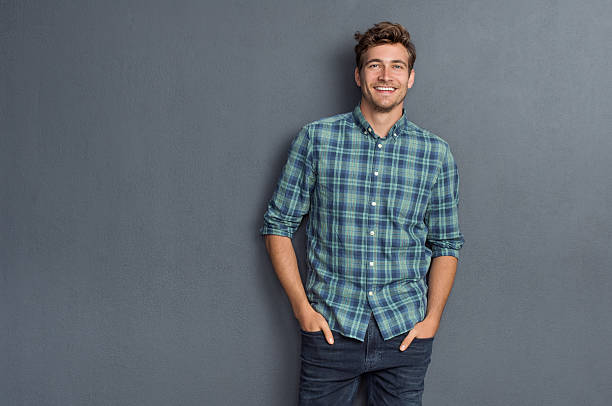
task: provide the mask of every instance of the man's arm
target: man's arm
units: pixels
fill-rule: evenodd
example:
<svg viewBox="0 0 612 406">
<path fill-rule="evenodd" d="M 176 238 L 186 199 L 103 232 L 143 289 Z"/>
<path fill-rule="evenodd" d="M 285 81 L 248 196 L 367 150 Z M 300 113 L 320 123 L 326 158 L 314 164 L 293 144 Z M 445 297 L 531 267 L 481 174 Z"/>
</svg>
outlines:
<svg viewBox="0 0 612 406">
<path fill-rule="evenodd" d="M 329 344 L 333 344 L 333 337 L 327 322 L 322 315 L 314 310 L 308 300 L 300 276 L 296 257 L 291 238 L 297 229 L 303 217 L 308 213 L 310 205 L 310 196 L 316 181 L 316 174 L 314 170 L 312 145 L 307 127 L 304 127 L 293 141 L 289 151 L 288 158 L 264 216 L 264 224 L 260 231 L 265 237 L 265 244 L 274 269 L 290 301 L 295 316 L 299 322 L 302 329 L 306 331 L 323 331 Z"/>
<path fill-rule="evenodd" d="M 432 261 L 429 272 L 428 293 L 427 311 L 425 319 L 431 324 L 432 330 L 420 332 L 425 336 L 429 337 L 435 335 L 443 313 L 445 306 L 453 285 L 457 267 L 458 259 L 452 256 L 442 256 L 431 259 Z"/>
<path fill-rule="evenodd" d="M 302 329 L 306 331 L 317 331 L 322 330 L 329 344 L 333 344 L 333 336 L 327 322 L 324 317 L 313 309 L 308 300 L 300 277 L 297 260 L 291 239 L 285 236 L 271 235 L 266 235 L 265 240 L 266 248 L 278 278 L 288 297 L 292 307 L 294 315 L 299 322 Z"/>
<path fill-rule="evenodd" d="M 399 349 L 403 351 L 410 345 L 414 338 L 427 338 L 435 336 L 439 326 L 442 314 L 453 285 L 457 267 L 457 258 L 450 256 L 440 256 L 432 259 L 431 265 L 429 271 L 428 293 L 427 308 L 425 319 L 414 326 L 402 342 Z"/>
<path fill-rule="evenodd" d="M 458 216 L 458 197 L 459 177 L 456 163 L 447 145 L 440 171 L 432 189 L 431 198 L 425 216 L 425 222 L 428 228 L 428 234 L 425 245 L 430 248 L 432 253 L 432 259 L 429 271 L 427 310 L 424 320 L 416 324 L 401 343 L 400 350 L 405 350 L 415 337 L 420 338 L 434 337 L 438 329 L 443 311 L 452 288 L 457 268 L 458 253 L 464 242 L 463 236 L 459 229 Z"/>
</svg>

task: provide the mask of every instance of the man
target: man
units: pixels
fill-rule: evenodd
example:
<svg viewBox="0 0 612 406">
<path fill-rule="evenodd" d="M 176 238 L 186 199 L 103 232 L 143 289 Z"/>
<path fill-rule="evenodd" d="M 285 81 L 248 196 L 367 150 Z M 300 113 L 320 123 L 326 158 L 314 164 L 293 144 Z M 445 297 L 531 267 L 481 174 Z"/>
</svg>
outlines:
<svg viewBox="0 0 612 406">
<path fill-rule="evenodd" d="M 362 34 L 357 32 L 355 80 L 362 93 L 360 104 L 351 112 L 316 121 L 305 126 L 293 141 L 287 161 L 265 214 L 262 230 L 271 261 L 300 325 L 302 341 L 299 400 L 301 405 L 351 405 L 361 378 L 366 379 L 369 405 L 420 405 L 434 337 L 455 277 L 458 254 L 464 240 L 458 225 L 457 211 L 459 179 L 456 164 L 446 141 L 407 120 L 403 106 L 407 90 L 413 86 L 415 51 L 409 33 L 399 24 L 381 22 Z M 302 219 L 309 212 L 307 227 L 308 276 L 305 290 L 302 284 L 291 239 Z"/>
</svg>

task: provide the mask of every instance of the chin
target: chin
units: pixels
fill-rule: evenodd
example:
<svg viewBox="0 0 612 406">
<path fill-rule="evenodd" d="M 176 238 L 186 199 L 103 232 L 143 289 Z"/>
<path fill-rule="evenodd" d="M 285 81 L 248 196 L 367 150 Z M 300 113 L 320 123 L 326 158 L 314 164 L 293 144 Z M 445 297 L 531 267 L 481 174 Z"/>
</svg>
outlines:
<svg viewBox="0 0 612 406">
<path fill-rule="evenodd" d="M 395 106 L 386 106 L 374 105 L 374 110 L 378 112 L 385 113 L 391 112 Z"/>
<path fill-rule="evenodd" d="M 401 102 L 399 103 L 395 103 L 388 105 L 382 105 L 374 103 L 373 105 L 374 109 L 375 110 L 379 112 L 390 112 L 399 105 L 403 103 Z"/>
</svg>

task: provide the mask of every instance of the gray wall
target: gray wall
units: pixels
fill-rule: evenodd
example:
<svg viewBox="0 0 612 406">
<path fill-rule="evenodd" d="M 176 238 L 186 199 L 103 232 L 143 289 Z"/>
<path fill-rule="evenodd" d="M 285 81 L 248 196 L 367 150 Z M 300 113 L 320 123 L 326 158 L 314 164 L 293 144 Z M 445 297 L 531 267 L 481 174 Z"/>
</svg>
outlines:
<svg viewBox="0 0 612 406">
<path fill-rule="evenodd" d="M 257 231 L 292 138 L 306 122 L 352 109 L 360 95 L 352 83 L 354 32 L 386 19 L 405 24 L 417 46 L 416 81 L 406 100 L 407 117 L 450 142 L 461 172 L 461 223 L 466 239 L 456 281 L 436 341 L 426 384 L 425 405 L 605 405 L 611 398 L 612 275 L 610 271 L 612 175 L 610 127 L 612 4 L 605 0 L 427 1 L 266 2 L 136 2 L 2 1 L 1 6 L 1 153 L 0 405 L 290 405 L 295 403 L 299 372 L 299 331 L 288 302 L 271 267 Z M 294 244 L 304 257 L 303 227 Z"/>
</svg>

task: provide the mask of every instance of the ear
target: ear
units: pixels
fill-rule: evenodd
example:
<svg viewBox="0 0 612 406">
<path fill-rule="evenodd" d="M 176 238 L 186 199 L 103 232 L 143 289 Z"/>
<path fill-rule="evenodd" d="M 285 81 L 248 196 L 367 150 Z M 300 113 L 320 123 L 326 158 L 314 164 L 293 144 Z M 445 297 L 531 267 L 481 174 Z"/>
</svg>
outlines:
<svg viewBox="0 0 612 406">
<path fill-rule="evenodd" d="M 356 66 L 354 74 L 355 76 L 355 81 L 358 87 L 361 87 L 359 71 L 359 68 L 357 67 Z"/>
<path fill-rule="evenodd" d="M 414 69 L 412 69 L 410 75 L 408 82 L 408 88 L 410 88 L 412 87 L 414 83 L 414 79 L 415 73 Z"/>
</svg>

